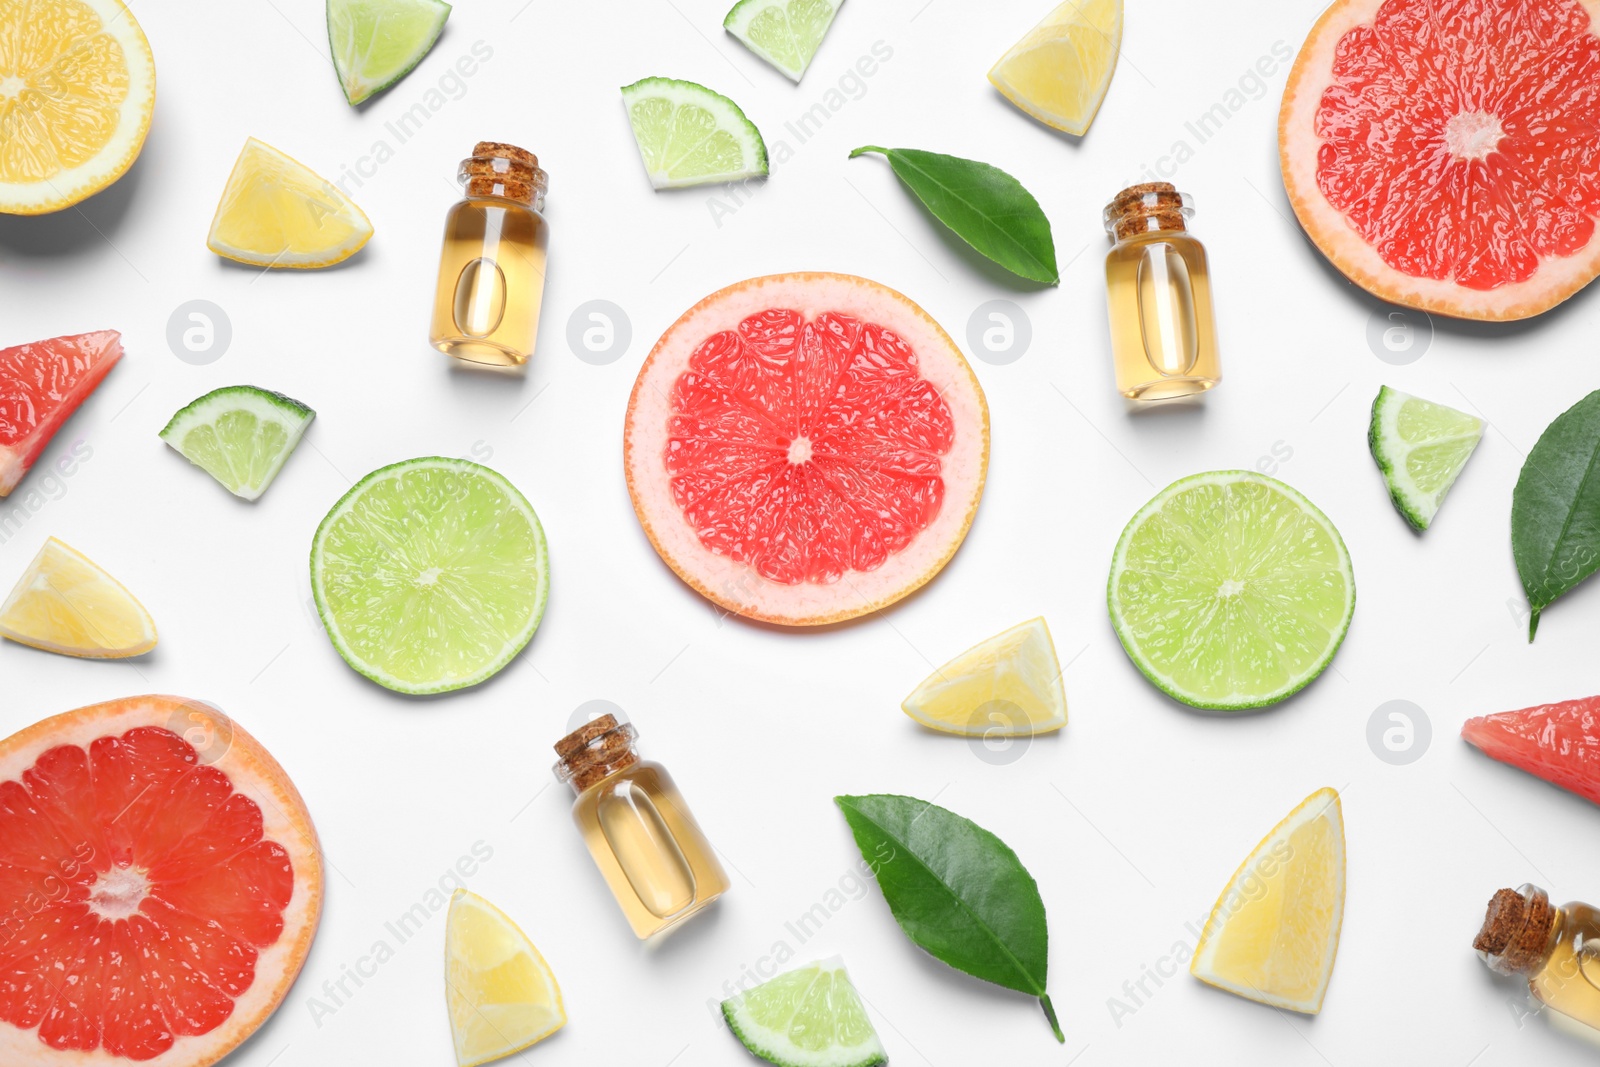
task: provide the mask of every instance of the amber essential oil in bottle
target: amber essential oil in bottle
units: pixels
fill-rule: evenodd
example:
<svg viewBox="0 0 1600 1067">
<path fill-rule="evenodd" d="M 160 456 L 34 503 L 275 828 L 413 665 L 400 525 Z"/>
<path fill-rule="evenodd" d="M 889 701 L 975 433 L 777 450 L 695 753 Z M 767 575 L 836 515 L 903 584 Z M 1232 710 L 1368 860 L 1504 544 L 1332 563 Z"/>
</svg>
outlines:
<svg viewBox="0 0 1600 1067">
<path fill-rule="evenodd" d="M 1500 889 L 1490 901 L 1482 928 L 1473 943 L 1481 959 L 1496 973 L 1526 978 L 1530 993 L 1538 1002 L 1592 1029 L 1585 1034 L 1592 1040 L 1600 1037 L 1600 910 L 1580 902 L 1570 902 L 1559 907 L 1552 905 L 1544 891 L 1535 885 L 1524 885 L 1518 889 Z"/>
<path fill-rule="evenodd" d="M 1126 397 L 1137 400 L 1161 400 L 1198 394 L 1215 386 L 1221 379 L 1208 262 L 1204 247 L 1187 230 L 1187 221 L 1193 214 L 1192 199 L 1166 182 L 1133 185 L 1119 193 L 1103 212 L 1104 225 L 1113 242 L 1105 261 L 1111 341 L 1117 389 Z"/>
<path fill-rule="evenodd" d="M 526 363 L 534 351 L 545 277 L 548 227 L 541 213 L 548 180 L 533 154 L 510 144 L 479 142 L 457 172 L 466 194 L 447 214 L 429 341 L 442 352 L 469 362 L 514 367 Z"/>
<path fill-rule="evenodd" d="M 729 888 L 728 878 L 670 775 L 660 764 L 641 760 L 635 748 L 636 730 L 607 713 L 558 741 L 556 776 L 574 789 L 573 817 L 594 860 L 639 939 L 663 933 L 705 908 Z"/>
</svg>

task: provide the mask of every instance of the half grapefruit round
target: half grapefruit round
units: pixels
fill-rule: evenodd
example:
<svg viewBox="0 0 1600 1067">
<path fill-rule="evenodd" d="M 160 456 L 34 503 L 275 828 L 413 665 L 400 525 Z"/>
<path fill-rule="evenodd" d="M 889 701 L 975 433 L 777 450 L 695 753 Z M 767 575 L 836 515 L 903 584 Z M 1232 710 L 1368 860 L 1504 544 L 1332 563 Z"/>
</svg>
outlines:
<svg viewBox="0 0 1600 1067">
<path fill-rule="evenodd" d="M 837 622 L 883 609 L 923 585 L 949 562 L 971 526 L 984 485 L 989 449 L 988 410 L 980 385 L 954 342 L 924 310 L 894 290 L 863 278 L 832 273 L 796 273 L 751 279 L 720 290 L 685 312 L 661 337 L 639 372 L 626 415 L 625 462 L 630 495 L 645 532 L 666 563 L 691 587 L 726 610 L 759 621 L 799 627 Z"/>
<path fill-rule="evenodd" d="M 1600 141 L 1600 36 L 1594 31 L 1600 0 L 1336 0 L 1317 21 L 1294 63 L 1285 90 L 1279 120 L 1280 161 L 1289 201 L 1314 244 L 1353 282 L 1391 303 L 1472 320 L 1515 320 L 1539 314 L 1568 298 L 1600 273 Z"/>
<path fill-rule="evenodd" d="M 255 740 L 218 710 L 200 702 L 165 696 L 144 696 L 97 704 L 44 720 L 0 742 L 0 1000 L 0 1063 L 22 1067 L 74 1067 L 128 1060 L 165 1067 L 203 1067 L 220 1059 L 252 1034 L 279 1005 L 307 957 L 320 913 L 324 879 L 316 835 L 304 803 L 282 768 Z"/>
</svg>

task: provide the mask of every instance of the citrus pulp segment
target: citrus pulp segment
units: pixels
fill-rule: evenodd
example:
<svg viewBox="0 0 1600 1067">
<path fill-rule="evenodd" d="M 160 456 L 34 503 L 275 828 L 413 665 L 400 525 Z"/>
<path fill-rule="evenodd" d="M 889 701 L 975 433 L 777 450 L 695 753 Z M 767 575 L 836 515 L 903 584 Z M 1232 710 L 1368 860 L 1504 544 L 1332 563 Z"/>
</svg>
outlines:
<svg viewBox="0 0 1600 1067">
<path fill-rule="evenodd" d="M 0 602 L 0 637 L 46 651 L 81 658 L 117 659 L 142 655 L 155 648 L 158 638 L 154 622 L 145 608 L 121 583 L 76 550 L 52 537 L 47 541 L 4 602 Z"/>
<path fill-rule="evenodd" d="M 446 930 L 446 998 L 458 1067 L 475 1067 L 525 1049 L 559 1030 L 567 1021 L 560 988 L 551 969 L 532 942 L 504 912 L 482 897 L 460 888 L 451 897 Z"/>
<path fill-rule="evenodd" d="M 255 266 L 309 269 L 328 266 L 347 259 L 365 245 L 374 230 L 365 215 L 342 191 L 293 158 L 254 138 L 249 138 L 237 159 L 218 204 L 207 240 L 208 249 L 223 257 Z"/>
<path fill-rule="evenodd" d="M 251 386 L 233 386 L 212 391 L 179 410 L 160 433 L 161 439 L 198 467 L 202 468 L 233 494 L 247 500 L 257 500 L 275 478 L 316 415 L 308 406 L 281 394 Z"/>
<path fill-rule="evenodd" d="M 1481 439 L 1484 425 L 1480 418 L 1382 386 L 1373 402 L 1369 430 L 1369 447 L 1385 479 L 1393 503 L 1410 524 L 1421 531 L 1427 529 L 1445 497 Z"/>
<path fill-rule="evenodd" d="M 310 951 L 323 899 L 323 870 L 316 835 L 304 803 L 283 769 L 241 726 L 203 702 L 168 696 L 141 696 L 99 704 L 45 719 L 0 742 L 0 898 L 10 903 L 0 922 L 0 1063 L 22 1067 L 79 1067 L 130 1060 L 156 1067 L 204 1067 L 221 1059 L 252 1034 L 281 1003 Z"/>
<path fill-rule="evenodd" d="M 843 960 L 838 956 L 785 972 L 722 1003 L 722 1013 L 734 1035 L 754 1055 L 782 1067 L 874 1067 L 888 1062 L 887 1054 L 846 971 Z"/>
<path fill-rule="evenodd" d="M 1588 697 L 1472 718 L 1463 723 L 1462 738 L 1491 757 L 1600 804 L 1600 697 Z"/>
<path fill-rule="evenodd" d="M 0 499 L 9 495 L 38 458 L 63 423 L 97 387 L 124 354 L 118 331 L 105 330 L 0 349 Z"/>
<path fill-rule="evenodd" d="M 150 47 L 135 17 L 121 0 L 11 0 L 0 5 L 0 213 L 31 215 L 63 210 L 97 193 L 121 177 L 137 158 L 149 128 L 155 96 L 155 67 Z"/>
<path fill-rule="evenodd" d="M 634 137 L 651 184 L 656 189 L 735 181 L 768 175 L 768 154 L 760 132 L 732 100 L 697 83 L 650 76 L 621 89 Z"/>
<path fill-rule="evenodd" d="M 441 0 L 328 0 L 326 12 L 331 55 L 347 102 L 355 106 L 399 81 L 419 63 L 438 39 L 452 8 Z"/>
<path fill-rule="evenodd" d="M 1291 69 L 1279 114 L 1280 163 L 1289 200 L 1307 233 L 1329 259 L 1356 284 L 1393 303 L 1469 319 L 1510 320 L 1536 315 L 1570 296 L 1600 272 L 1600 157 L 1595 154 L 1593 129 L 1600 120 L 1600 39 L 1593 24 L 1600 0 L 1450 0 L 1337 0 L 1320 16 Z"/>
<path fill-rule="evenodd" d="M 1062 669 L 1045 620 L 1041 617 L 1021 623 L 976 645 L 936 670 L 905 699 L 901 708 L 914 720 L 936 731 L 972 736 L 1027 736 L 1059 730 L 1067 723 L 1067 703 L 1062 680 Z"/>
<path fill-rule="evenodd" d="M 839 5 L 831 0 L 739 0 L 724 18 L 724 28 L 752 51 L 793 81 L 798 83 L 807 69 L 836 15 Z"/>
<path fill-rule="evenodd" d="M 317 608 L 334 647 L 352 668 L 386 688 L 409 694 L 437 693 L 476 685 L 497 673 L 527 645 L 542 618 L 550 586 L 546 539 L 536 514 L 521 493 L 497 471 L 463 460 L 427 456 L 394 464 L 368 474 L 333 507 L 317 530 L 311 552 L 311 584 Z"/>
<path fill-rule="evenodd" d="M 1324 670 L 1342 642 L 1354 610 L 1355 588 L 1349 555 L 1335 527 L 1309 500 L 1286 484 L 1255 472 L 1221 471 L 1189 476 L 1164 489 L 1130 520 L 1115 550 L 1108 587 L 1108 604 L 1114 628 L 1129 657 L 1152 683 L 1179 701 L 1204 709 L 1239 710 L 1270 705 L 1296 692 Z"/>
<path fill-rule="evenodd" d="M 645 532 L 666 563 L 694 589 L 731 613 L 783 625 L 827 624 L 881 610 L 923 585 L 949 562 L 970 528 L 982 492 L 989 451 L 988 410 L 981 388 L 957 346 L 930 316 L 906 297 L 875 282 L 841 274 L 797 273 L 746 280 L 713 294 L 685 313 L 663 334 L 638 374 L 625 424 L 625 464 L 630 495 Z"/>
<path fill-rule="evenodd" d="M 989 80 L 1009 101 L 1030 116 L 1051 127 L 1078 136 L 1085 134 L 1093 121 L 1109 87 L 1118 60 L 1123 24 L 1123 0 L 1065 0 L 1022 38 L 989 70 Z"/>
<path fill-rule="evenodd" d="M 1337 791 L 1325 787 L 1305 799 L 1256 846 L 1219 896 L 1191 960 L 1191 973 L 1205 982 L 1256 1002 L 1314 1015 L 1321 1010 L 1337 954 L 1342 922 L 1345 888 L 1345 844 L 1341 805 Z"/>
</svg>

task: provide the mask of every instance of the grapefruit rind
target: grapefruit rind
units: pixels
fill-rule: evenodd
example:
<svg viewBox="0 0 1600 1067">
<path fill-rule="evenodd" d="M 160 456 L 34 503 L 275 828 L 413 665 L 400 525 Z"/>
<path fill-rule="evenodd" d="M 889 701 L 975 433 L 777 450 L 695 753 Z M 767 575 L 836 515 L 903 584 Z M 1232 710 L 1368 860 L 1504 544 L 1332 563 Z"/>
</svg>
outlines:
<svg viewBox="0 0 1600 1067">
<path fill-rule="evenodd" d="M 787 626 L 817 626 L 841 622 L 882 610 L 928 583 L 953 557 L 974 521 L 986 477 L 990 440 L 988 407 L 980 384 L 955 342 L 925 311 L 904 295 L 870 280 L 838 273 L 803 272 L 752 278 L 715 292 L 684 313 L 661 337 L 643 364 L 631 395 L 626 416 L 624 456 L 629 493 L 643 530 L 662 559 L 686 584 L 724 610 L 752 620 Z M 674 383 L 699 345 L 712 334 L 736 328 L 745 318 L 776 306 L 794 308 L 810 318 L 830 310 L 878 324 L 900 336 L 918 355 L 918 373 L 933 385 L 952 414 L 957 436 L 940 465 L 947 492 L 937 516 L 906 548 L 872 571 L 847 571 L 836 583 L 783 585 L 764 579 L 754 568 L 712 552 L 702 544 L 674 500 L 664 463 Z"/>
<path fill-rule="evenodd" d="M 181 734 L 194 730 L 228 741 L 224 752 L 206 760 L 229 777 L 234 790 L 255 802 L 261 810 L 263 838 L 275 841 L 289 853 L 294 867 L 294 890 L 288 906 L 282 911 L 283 931 L 275 943 L 259 950 L 250 987 L 235 1000 L 232 1014 L 223 1023 L 205 1034 L 179 1037 L 166 1052 L 140 1062 L 143 1067 L 210 1067 L 250 1037 L 281 1005 L 308 956 L 319 923 L 324 891 L 323 863 L 318 839 L 305 803 L 285 771 L 258 742 L 220 710 L 201 701 L 165 695 L 145 695 L 98 703 L 44 719 L 0 741 L 0 781 L 16 780 L 47 751 L 60 745 L 86 746 L 97 738 L 118 735 L 139 727 L 155 727 Z M 41 1066 L 118 1065 L 129 1061 L 99 1049 L 89 1053 L 53 1050 L 39 1040 L 36 1032 L 0 1022 L 0 1063 Z"/>
</svg>

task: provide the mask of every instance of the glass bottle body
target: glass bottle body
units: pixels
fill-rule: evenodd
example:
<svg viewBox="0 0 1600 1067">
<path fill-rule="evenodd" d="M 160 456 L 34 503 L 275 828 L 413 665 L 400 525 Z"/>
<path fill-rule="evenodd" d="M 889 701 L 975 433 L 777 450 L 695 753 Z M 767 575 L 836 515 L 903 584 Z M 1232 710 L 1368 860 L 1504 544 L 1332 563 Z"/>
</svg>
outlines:
<svg viewBox="0 0 1600 1067">
<path fill-rule="evenodd" d="M 1580 902 L 1570 902 L 1557 909 L 1551 945 L 1542 965 L 1528 976 L 1529 992 L 1540 1002 L 1600 1032 L 1600 910 Z"/>
<path fill-rule="evenodd" d="M 1204 246 L 1184 230 L 1151 230 L 1121 238 L 1110 248 L 1105 263 L 1111 341 L 1117 390 L 1127 398 L 1139 400 L 1161 400 L 1200 393 L 1216 385 L 1221 379 L 1208 262 Z"/>
<path fill-rule="evenodd" d="M 532 206 L 499 196 L 470 196 L 451 207 L 446 220 L 429 341 L 442 352 L 472 362 L 512 367 L 526 363 L 534 351 L 544 284 L 549 229 L 542 215 Z"/>
</svg>

